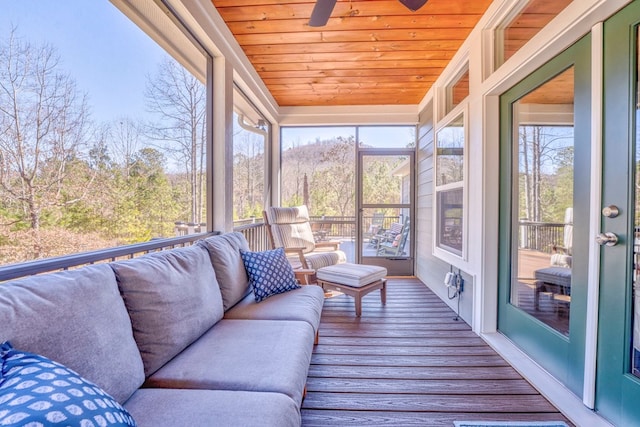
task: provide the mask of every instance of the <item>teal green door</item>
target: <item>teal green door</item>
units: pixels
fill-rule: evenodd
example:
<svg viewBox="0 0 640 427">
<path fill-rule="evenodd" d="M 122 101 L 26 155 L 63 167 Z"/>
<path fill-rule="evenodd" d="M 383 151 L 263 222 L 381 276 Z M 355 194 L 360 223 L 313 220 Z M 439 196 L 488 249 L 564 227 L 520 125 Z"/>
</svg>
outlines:
<svg viewBox="0 0 640 427">
<path fill-rule="evenodd" d="M 617 425 L 623 426 L 640 425 L 640 284 L 638 280 L 640 272 L 640 173 L 640 138 L 638 138 L 640 110 L 638 94 L 638 27 L 640 23 L 640 1 L 635 1 L 604 23 L 604 71 L 602 208 L 616 205 L 619 213 L 616 217 L 603 210 L 599 229 L 603 233 L 614 233 L 618 238 L 618 243 L 613 246 L 602 246 L 601 251 L 599 309 L 599 323 L 596 388 L 596 410 Z"/>
<path fill-rule="evenodd" d="M 591 37 L 585 37 L 526 78 L 501 96 L 500 200 L 499 330 L 580 397 L 583 386 L 587 288 L 590 173 Z"/>
</svg>

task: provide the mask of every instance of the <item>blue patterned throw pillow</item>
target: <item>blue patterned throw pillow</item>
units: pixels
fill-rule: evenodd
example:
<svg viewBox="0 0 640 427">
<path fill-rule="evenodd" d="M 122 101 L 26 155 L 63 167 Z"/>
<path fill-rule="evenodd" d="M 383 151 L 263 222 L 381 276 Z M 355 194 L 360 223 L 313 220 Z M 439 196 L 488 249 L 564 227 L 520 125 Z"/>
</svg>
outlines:
<svg viewBox="0 0 640 427">
<path fill-rule="evenodd" d="M 256 302 L 260 302 L 271 296 L 289 291 L 300 287 L 297 282 L 291 266 L 286 258 L 283 248 L 278 248 L 274 250 L 259 252 L 240 251 L 241 256 L 253 291 Z"/>
<path fill-rule="evenodd" d="M 96 385 L 86 380 L 70 369 L 43 356 L 14 349 L 8 341 L 0 344 L 1 373 L 0 378 L 0 426 L 9 426 L 42 427 L 56 425 L 62 426 L 95 427 L 109 426 L 113 427 L 136 426 L 135 422 L 129 413 L 116 401 Z"/>
</svg>

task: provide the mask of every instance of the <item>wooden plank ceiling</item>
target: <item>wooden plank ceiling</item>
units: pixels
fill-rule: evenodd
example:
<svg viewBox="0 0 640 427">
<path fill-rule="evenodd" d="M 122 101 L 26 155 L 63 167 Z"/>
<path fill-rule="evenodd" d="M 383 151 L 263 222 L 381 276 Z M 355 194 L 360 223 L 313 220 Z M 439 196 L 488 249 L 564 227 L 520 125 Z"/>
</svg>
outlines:
<svg viewBox="0 0 640 427">
<path fill-rule="evenodd" d="M 485 11 L 492 0 L 430 0 L 418 12 L 412 12 L 396 0 L 383 1 L 371 0 L 360 1 L 338 0 L 327 26 L 318 28 L 308 27 L 308 21 L 315 4 L 314 0 L 212 0 L 214 4 L 268 88 L 280 106 L 312 106 L 390 104 L 415 104 L 419 103 Z"/>
<path fill-rule="evenodd" d="M 412 12 L 396 0 L 338 0 L 326 27 L 314 28 L 309 26 L 308 21 L 315 4 L 314 0 L 211 0 L 260 76 L 280 106 L 326 106 L 337 105 L 418 104 L 454 55 L 493 0 L 430 0 L 418 12 Z M 518 16 L 518 27 L 540 29 L 556 12 L 541 15 L 539 11 Z M 535 0 L 544 4 L 554 3 L 550 0 Z M 519 31 L 514 28 L 511 35 Z"/>
</svg>

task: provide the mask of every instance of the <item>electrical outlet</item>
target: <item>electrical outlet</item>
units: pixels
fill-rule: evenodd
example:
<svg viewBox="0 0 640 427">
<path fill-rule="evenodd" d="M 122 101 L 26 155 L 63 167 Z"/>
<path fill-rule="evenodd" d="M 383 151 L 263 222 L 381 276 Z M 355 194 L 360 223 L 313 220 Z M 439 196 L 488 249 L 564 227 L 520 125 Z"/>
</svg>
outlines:
<svg viewBox="0 0 640 427">
<path fill-rule="evenodd" d="M 464 288 L 464 279 L 463 279 L 461 274 L 456 274 L 455 277 L 455 286 L 458 293 L 462 293 Z"/>
</svg>

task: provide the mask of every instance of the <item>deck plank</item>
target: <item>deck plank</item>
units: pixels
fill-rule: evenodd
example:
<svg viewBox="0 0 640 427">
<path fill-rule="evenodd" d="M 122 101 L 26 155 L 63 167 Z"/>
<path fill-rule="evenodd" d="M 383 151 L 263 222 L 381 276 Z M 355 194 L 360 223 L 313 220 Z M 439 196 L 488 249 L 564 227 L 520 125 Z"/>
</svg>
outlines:
<svg viewBox="0 0 640 427">
<path fill-rule="evenodd" d="M 456 413 L 453 419 L 451 413 L 417 412 L 383 411 L 358 411 L 336 410 L 302 410 L 302 424 L 306 427 L 341 426 L 347 427 L 351 426 L 368 427 L 403 426 L 408 427 L 412 426 L 427 427 L 453 427 L 453 420 L 461 421 L 468 420 L 483 421 L 557 421 L 562 419 L 555 413 L 539 413 L 527 414 L 505 413 L 476 413 L 464 412 Z"/>
<path fill-rule="evenodd" d="M 392 278 L 387 283 L 387 305 L 381 306 L 379 293 L 373 292 L 362 299 L 362 318 L 355 318 L 353 299 L 343 295 L 335 295 L 326 299 L 320 326 L 320 343 L 315 347 L 308 376 L 306 397 L 301 409 L 303 426 L 452 426 L 454 420 L 529 421 L 564 421 L 572 425 L 552 404 L 541 395 L 462 321 L 457 319 L 454 312 L 419 280 Z"/>
<path fill-rule="evenodd" d="M 430 394 L 443 393 L 448 395 L 459 394 L 463 395 L 472 394 L 495 394 L 499 395 L 508 394 L 530 395 L 539 393 L 524 379 L 507 379 L 478 381 L 471 379 L 449 380 L 445 382 L 437 380 L 395 379 L 374 379 L 364 378 L 360 379 L 342 378 L 311 378 L 307 383 L 307 392 L 356 393 L 369 393 L 373 390 L 383 390 L 387 393 L 395 393 L 402 394 L 411 389 L 412 393 Z"/>
</svg>

